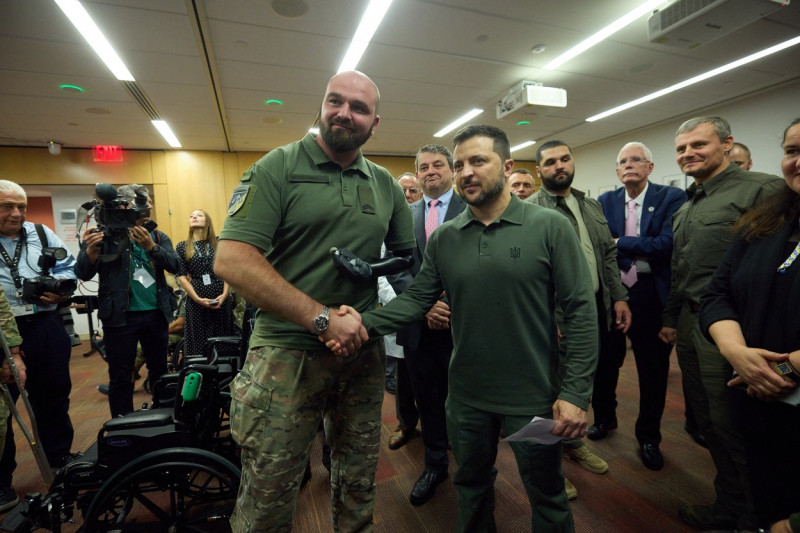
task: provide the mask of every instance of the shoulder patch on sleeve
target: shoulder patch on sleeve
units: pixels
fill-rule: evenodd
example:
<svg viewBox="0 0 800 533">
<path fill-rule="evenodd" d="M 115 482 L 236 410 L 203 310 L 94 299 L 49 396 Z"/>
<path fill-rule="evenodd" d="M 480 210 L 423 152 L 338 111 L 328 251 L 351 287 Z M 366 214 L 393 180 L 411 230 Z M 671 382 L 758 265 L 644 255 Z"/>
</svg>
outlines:
<svg viewBox="0 0 800 533">
<path fill-rule="evenodd" d="M 234 191 L 228 206 L 227 212 L 228 216 L 245 217 L 248 215 L 252 201 L 252 196 L 256 189 L 256 185 L 239 185 Z"/>
</svg>

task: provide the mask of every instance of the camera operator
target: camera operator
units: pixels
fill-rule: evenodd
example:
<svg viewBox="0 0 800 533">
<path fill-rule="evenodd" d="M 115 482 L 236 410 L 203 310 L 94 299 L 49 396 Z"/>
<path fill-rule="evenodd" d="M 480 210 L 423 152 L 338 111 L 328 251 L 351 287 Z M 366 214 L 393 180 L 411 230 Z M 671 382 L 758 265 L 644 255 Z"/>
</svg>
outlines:
<svg viewBox="0 0 800 533">
<path fill-rule="evenodd" d="M 79 279 L 88 280 L 99 273 L 98 318 L 102 321 L 106 354 L 109 367 L 109 406 L 113 418 L 133 411 L 133 384 L 131 380 L 136 353 L 137 343 L 141 343 L 148 369 L 151 385 L 166 371 L 166 357 L 168 342 L 168 329 L 176 304 L 174 296 L 165 279 L 164 270 L 174 274 L 180 269 L 180 259 L 167 235 L 157 230 L 148 231 L 143 225 L 150 219 L 147 208 L 136 221 L 135 226 L 128 228 L 112 260 L 100 260 L 104 239 L 108 238 L 107 232 L 86 229 L 75 269 Z M 145 197 L 148 210 L 152 206 L 147 188 L 136 183 L 119 188 L 120 205 L 132 208 L 138 192 L 140 198 Z"/>
<path fill-rule="evenodd" d="M 23 292 L 27 293 L 31 284 L 39 289 L 55 279 L 43 277 L 42 266 L 43 250 L 66 249 L 62 241 L 46 226 L 41 227 L 47 242 L 43 242 L 34 224 L 26 221 L 27 199 L 25 191 L 16 183 L 0 179 L 0 279 L 0 283 L 11 306 L 22 341 L 21 348 L 27 368 L 27 382 L 25 386 L 38 424 L 42 447 L 51 466 L 60 467 L 72 458 L 70 453 L 74 431 L 68 412 L 71 387 L 69 364 L 71 353 L 71 342 L 60 315 L 56 310 L 57 304 L 68 299 L 69 295 L 44 290 L 35 297 L 22 299 Z M 9 420 L 7 436 L 0 465 L 0 493 L 11 487 L 12 474 L 16 467 L 14 439 Z M 65 253 L 52 268 L 53 277 L 69 280 L 73 287 L 76 279 L 73 270 L 75 258 Z M 8 386 L 14 400 L 20 395 L 16 383 Z M 16 502 L 16 495 L 12 490 L 7 503 L 12 507 Z"/>
</svg>

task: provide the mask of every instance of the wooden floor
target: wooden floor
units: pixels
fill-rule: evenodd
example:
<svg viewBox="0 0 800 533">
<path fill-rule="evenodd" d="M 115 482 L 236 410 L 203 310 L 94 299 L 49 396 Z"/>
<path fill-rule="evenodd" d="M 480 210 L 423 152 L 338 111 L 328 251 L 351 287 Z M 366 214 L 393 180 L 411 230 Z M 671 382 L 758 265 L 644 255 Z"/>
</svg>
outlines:
<svg viewBox="0 0 800 533">
<path fill-rule="evenodd" d="M 571 503 L 577 531 L 590 533 L 625 533 L 694 531 L 681 524 L 676 511 L 681 502 L 706 503 L 713 498 L 711 480 L 714 470 L 707 450 L 696 445 L 683 430 L 683 403 L 680 386 L 680 373 L 673 354 L 666 410 L 662 424 L 663 440 L 661 447 L 666 463 L 662 471 L 654 472 L 644 468 L 638 456 L 633 430 L 637 410 L 638 386 L 633 356 L 628 357 L 620 375 L 618 416 L 619 428 L 603 441 L 589 443 L 590 448 L 609 463 L 610 469 L 604 476 L 590 473 L 571 461 L 563 461 L 566 475 L 578 489 L 578 498 Z M 396 425 L 393 396 L 386 394 L 382 415 L 382 445 L 377 478 L 377 500 L 375 510 L 375 531 L 379 533 L 446 532 L 453 530 L 457 508 L 456 494 L 450 479 L 442 483 L 431 501 L 418 508 L 408 502 L 408 494 L 422 470 L 423 448 L 421 438 L 415 438 L 401 449 L 393 451 L 387 448 L 389 435 Z M 105 363 L 97 356 L 82 357 L 86 345 L 74 348 L 71 364 L 72 381 L 71 414 L 75 430 L 74 450 L 86 449 L 96 438 L 98 429 L 108 417 L 107 398 L 96 391 L 96 385 L 107 380 Z M 499 473 L 496 483 L 496 522 L 500 533 L 531 532 L 529 505 L 517 471 L 513 455 L 507 444 L 501 443 L 496 463 Z M 329 501 L 330 486 L 321 460 L 321 440 L 318 436 L 312 452 L 312 479 L 300 493 L 294 531 L 298 533 L 330 532 Z M 19 494 L 46 490 L 27 444 L 16 430 L 18 468 L 13 485 Z M 135 404 L 142 404 L 149 398 L 137 382 Z M 65 532 L 77 530 L 77 525 L 64 528 Z M 451 459 L 451 479 L 456 463 Z"/>
</svg>

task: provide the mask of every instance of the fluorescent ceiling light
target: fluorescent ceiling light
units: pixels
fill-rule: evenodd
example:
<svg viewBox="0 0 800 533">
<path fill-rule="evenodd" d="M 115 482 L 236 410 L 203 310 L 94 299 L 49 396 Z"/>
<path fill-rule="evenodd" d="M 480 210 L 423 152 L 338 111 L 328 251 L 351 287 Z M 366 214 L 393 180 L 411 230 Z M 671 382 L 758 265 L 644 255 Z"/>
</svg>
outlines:
<svg viewBox="0 0 800 533">
<path fill-rule="evenodd" d="M 133 77 L 104 35 L 78 0 L 55 0 L 55 2 L 115 76 L 119 81 L 135 81 Z"/>
<path fill-rule="evenodd" d="M 152 120 L 151 122 L 156 128 L 162 136 L 168 143 L 171 147 L 176 148 L 181 148 L 181 144 L 166 122 L 167 121 L 161 120 Z"/>
<path fill-rule="evenodd" d="M 307 131 L 310 133 L 317 135 L 320 133 L 320 129 L 317 127 L 312 127 Z"/>
<path fill-rule="evenodd" d="M 510 148 L 510 152 L 514 152 L 521 149 L 526 148 L 535 144 L 536 142 L 537 141 L 530 140 L 517 145 Z"/>
<path fill-rule="evenodd" d="M 371 0 L 352 39 L 350 46 L 347 51 L 344 58 L 337 71 L 337 73 L 345 71 L 354 70 L 361 58 L 373 36 L 389 8 L 393 0 Z"/>
<path fill-rule="evenodd" d="M 483 112 L 483 110 L 475 108 L 445 127 L 434 134 L 434 137 L 442 137 L 451 131 Z"/>
<path fill-rule="evenodd" d="M 800 36 L 773 46 L 707 72 L 691 78 L 637 99 L 590 117 L 585 120 L 588 122 L 593 122 L 607 117 L 655 99 L 678 90 L 692 85 L 778 52 L 790 47 L 800 44 Z"/>
<path fill-rule="evenodd" d="M 644 15 L 656 9 L 663 4 L 667 3 L 666 0 L 649 0 L 599 31 L 542 67 L 546 70 L 555 69 L 601 42 L 620 30 L 637 20 Z"/>
</svg>

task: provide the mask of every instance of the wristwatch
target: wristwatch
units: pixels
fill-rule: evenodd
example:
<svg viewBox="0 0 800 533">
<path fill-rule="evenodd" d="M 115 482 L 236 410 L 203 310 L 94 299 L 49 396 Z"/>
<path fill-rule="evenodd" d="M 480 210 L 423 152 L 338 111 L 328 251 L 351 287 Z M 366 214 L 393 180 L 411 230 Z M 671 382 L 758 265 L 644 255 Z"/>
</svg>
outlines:
<svg viewBox="0 0 800 533">
<path fill-rule="evenodd" d="M 327 306 L 323 306 L 321 313 L 314 319 L 314 330 L 316 334 L 322 334 L 328 329 L 329 325 L 329 317 L 330 311 Z"/>
<path fill-rule="evenodd" d="M 796 382 L 800 382 L 800 375 L 791 363 L 787 360 L 784 361 L 776 362 L 775 368 L 780 375 L 788 378 Z"/>
<path fill-rule="evenodd" d="M 161 250 L 160 245 L 156 244 L 150 249 L 149 253 L 157 253 Z"/>
</svg>

